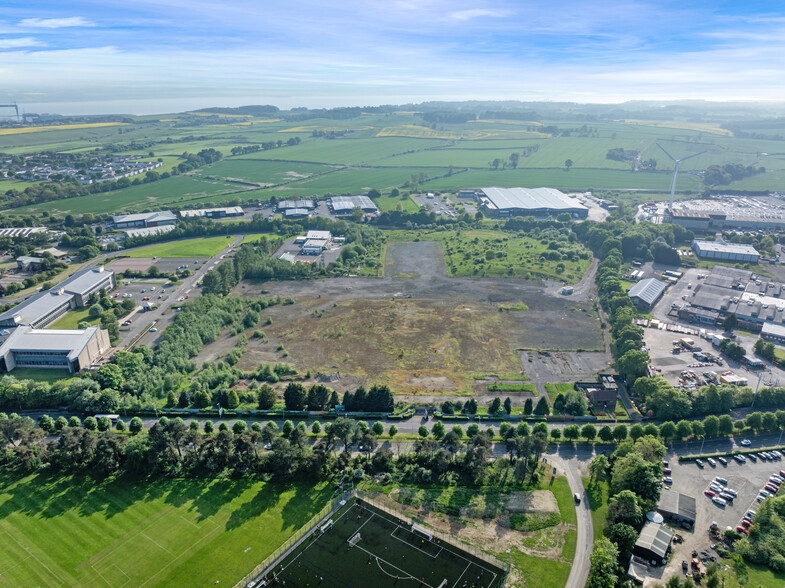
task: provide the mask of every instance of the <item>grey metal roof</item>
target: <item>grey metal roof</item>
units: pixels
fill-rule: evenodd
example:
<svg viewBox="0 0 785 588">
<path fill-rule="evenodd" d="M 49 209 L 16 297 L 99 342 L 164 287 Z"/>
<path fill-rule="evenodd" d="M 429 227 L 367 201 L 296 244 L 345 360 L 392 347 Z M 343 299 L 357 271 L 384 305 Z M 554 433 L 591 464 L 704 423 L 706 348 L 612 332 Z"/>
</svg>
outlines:
<svg viewBox="0 0 785 588">
<path fill-rule="evenodd" d="M 665 290 L 666 284 L 655 278 L 648 278 L 638 282 L 629 289 L 628 296 L 632 298 L 635 297 L 639 298 L 648 304 L 653 304 Z"/>
<path fill-rule="evenodd" d="M 674 533 L 661 524 L 648 522 L 644 526 L 638 539 L 635 544 L 635 547 L 648 550 L 663 558 L 666 556 Z"/>
<path fill-rule="evenodd" d="M 150 222 L 156 222 L 177 221 L 177 216 L 170 211 L 156 211 L 158 212 L 129 214 L 125 215 L 113 216 L 112 220 L 115 224 L 141 221 Z"/>
<path fill-rule="evenodd" d="M 51 290 L 37 293 L 31 296 L 26 300 L 8 310 L 0 315 L 0 322 L 5 322 L 14 320 L 17 324 L 24 325 L 35 323 L 42 317 L 61 305 L 69 302 L 74 295 L 70 293 L 59 294 L 59 288 L 54 288 Z"/>
<path fill-rule="evenodd" d="M 181 210 L 179 213 L 181 217 L 202 217 L 215 212 L 222 212 L 226 215 L 242 215 L 244 212 L 241 206 L 235 206 L 233 207 L 225 207 L 201 209 Z"/>
<path fill-rule="evenodd" d="M 288 208 L 283 211 L 284 216 L 308 216 L 308 209 L 304 208 Z"/>
<path fill-rule="evenodd" d="M 301 199 L 299 200 L 286 200 L 280 201 L 277 205 L 277 210 L 298 209 L 304 208 L 305 209 L 310 209 L 314 208 L 314 204 L 312 200 L 308 199 Z"/>
<path fill-rule="evenodd" d="M 371 199 L 364 195 L 358 195 L 356 196 L 336 196 L 331 198 L 331 205 L 334 211 L 351 211 L 353 208 L 358 207 L 364 210 L 377 210 L 377 208 Z"/>
<path fill-rule="evenodd" d="M 512 188 L 488 187 L 481 190 L 496 209 L 501 210 L 517 209 L 522 210 L 545 211 L 587 210 L 578 201 L 567 196 L 559 190 L 551 188 Z"/>
<path fill-rule="evenodd" d="M 99 329 L 98 325 L 81 330 L 33 329 L 28 326 L 22 326 L 15 329 L 0 348 L 0 357 L 9 351 L 68 351 L 68 359 L 71 360 L 77 357 L 88 343 L 96 334 Z"/>
<path fill-rule="evenodd" d="M 113 274 L 112 270 L 108 270 L 103 266 L 85 269 L 75 273 L 56 287 L 59 289 L 63 289 L 67 292 L 78 294 L 82 294 L 89 291 L 102 281 Z"/>
<path fill-rule="evenodd" d="M 780 337 L 785 337 L 785 326 L 777 324 L 770 322 L 765 322 L 762 327 L 761 334 L 766 334 L 775 336 Z"/>
<path fill-rule="evenodd" d="M 711 241 L 693 240 L 693 247 L 697 247 L 700 252 L 725 253 L 731 254 L 751 255 L 758 256 L 759 252 L 751 245 Z"/>
<path fill-rule="evenodd" d="M 671 491 L 663 491 L 661 495 L 659 502 L 657 506 L 657 511 L 664 515 L 673 516 L 677 516 L 694 521 L 696 516 L 696 502 L 695 498 L 690 496 Z"/>
</svg>

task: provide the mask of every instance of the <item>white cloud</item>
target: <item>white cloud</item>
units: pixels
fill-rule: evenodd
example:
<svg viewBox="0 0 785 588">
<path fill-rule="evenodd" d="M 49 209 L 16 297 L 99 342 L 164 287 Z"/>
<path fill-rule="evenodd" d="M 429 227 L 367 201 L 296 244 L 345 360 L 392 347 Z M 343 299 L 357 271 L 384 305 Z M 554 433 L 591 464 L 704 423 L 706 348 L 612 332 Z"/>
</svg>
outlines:
<svg viewBox="0 0 785 588">
<path fill-rule="evenodd" d="M 14 38 L 0 39 L 0 49 L 15 49 L 27 47 L 40 47 L 46 44 L 33 37 L 23 37 L 21 38 Z"/>
<path fill-rule="evenodd" d="M 471 20 L 476 18 L 485 17 L 501 18 L 510 15 L 509 11 L 485 9 L 468 9 L 466 10 L 456 11 L 449 13 L 450 18 L 460 21 L 464 21 Z"/>
<path fill-rule="evenodd" d="M 55 29 L 71 27 L 91 27 L 96 25 L 94 23 L 81 17 L 68 17 L 64 18 L 53 18 L 49 19 L 35 18 L 30 18 L 22 20 L 19 24 L 23 27 Z"/>
</svg>

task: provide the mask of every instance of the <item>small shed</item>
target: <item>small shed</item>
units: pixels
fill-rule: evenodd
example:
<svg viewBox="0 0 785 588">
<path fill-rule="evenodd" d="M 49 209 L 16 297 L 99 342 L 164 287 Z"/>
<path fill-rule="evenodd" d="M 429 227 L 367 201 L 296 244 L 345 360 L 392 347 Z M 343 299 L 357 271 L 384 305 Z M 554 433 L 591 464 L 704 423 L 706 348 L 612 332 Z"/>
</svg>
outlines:
<svg viewBox="0 0 785 588">
<path fill-rule="evenodd" d="M 679 525 L 688 530 L 694 528 L 696 517 L 696 498 L 671 491 L 661 493 L 660 501 L 657 506 L 657 511 L 667 520 Z"/>
<path fill-rule="evenodd" d="M 671 530 L 661 524 L 651 522 L 647 522 L 644 526 L 637 541 L 633 549 L 633 554 L 638 556 L 648 561 L 653 565 L 662 565 L 667 563 L 672 541 L 674 534 Z"/>
</svg>

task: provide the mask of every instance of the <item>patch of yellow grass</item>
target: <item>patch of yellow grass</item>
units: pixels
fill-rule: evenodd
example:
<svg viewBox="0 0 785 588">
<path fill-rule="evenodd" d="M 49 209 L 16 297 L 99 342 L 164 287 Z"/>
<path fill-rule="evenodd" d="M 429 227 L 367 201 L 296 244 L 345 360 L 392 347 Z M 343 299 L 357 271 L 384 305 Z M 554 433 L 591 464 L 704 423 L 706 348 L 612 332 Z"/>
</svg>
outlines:
<svg viewBox="0 0 785 588">
<path fill-rule="evenodd" d="M 0 135 L 11 135 L 38 132 L 65 130 L 70 130 L 96 128 L 114 126 L 127 125 L 131 123 L 109 122 L 105 122 L 101 123 L 68 124 L 64 125 L 42 126 L 0 129 Z"/>
<path fill-rule="evenodd" d="M 709 123 L 695 123 L 680 121 L 660 121 L 629 119 L 625 119 L 625 123 L 657 127 L 696 131 L 725 136 L 732 136 L 732 132 Z"/>
<path fill-rule="evenodd" d="M 316 126 L 302 126 L 294 127 L 276 131 L 280 133 L 301 132 L 311 132 L 314 130 L 319 130 L 327 132 L 333 131 L 334 132 L 342 131 L 346 129 L 346 127 L 339 127 L 333 126 L 329 127 L 314 125 Z M 368 130 L 375 127 L 369 126 L 362 126 L 358 127 L 352 130 Z"/>
<path fill-rule="evenodd" d="M 454 132 L 432 129 L 417 125 L 403 125 L 392 127 L 384 127 L 377 133 L 376 137 L 401 137 L 420 138 L 443 139 L 453 139 L 457 140 L 466 137 L 460 134 Z"/>
</svg>

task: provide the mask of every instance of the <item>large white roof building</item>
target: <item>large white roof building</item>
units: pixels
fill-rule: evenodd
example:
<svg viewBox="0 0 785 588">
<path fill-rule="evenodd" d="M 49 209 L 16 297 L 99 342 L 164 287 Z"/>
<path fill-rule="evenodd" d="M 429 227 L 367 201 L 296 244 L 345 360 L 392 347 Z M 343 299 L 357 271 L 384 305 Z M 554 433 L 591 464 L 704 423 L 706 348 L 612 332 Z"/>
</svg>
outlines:
<svg viewBox="0 0 785 588">
<path fill-rule="evenodd" d="M 565 212 L 580 218 L 586 218 L 589 210 L 577 200 L 566 195 L 557 189 L 549 188 L 515 188 L 487 187 L 479 190 L 479 197 L 483 206 L 489 213 L 504 216 L 539 216 L 556 215 Z"/>
</svg>

